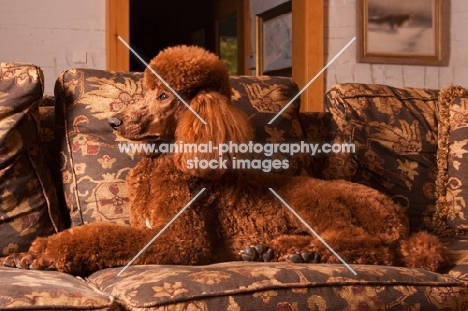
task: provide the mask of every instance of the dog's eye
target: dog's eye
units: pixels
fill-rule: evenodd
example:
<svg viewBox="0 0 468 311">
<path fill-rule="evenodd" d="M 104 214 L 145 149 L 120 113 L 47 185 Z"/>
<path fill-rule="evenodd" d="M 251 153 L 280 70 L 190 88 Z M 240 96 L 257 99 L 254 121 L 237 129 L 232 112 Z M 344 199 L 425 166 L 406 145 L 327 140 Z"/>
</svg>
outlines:
<svg viewBox="0 0 468 311">
<path fill-rule="evenodd" d="M 165 93 L 161 93 L 158 98 L 160 100 L 165 100 L 169 98 L 169 96 Z"/>
</svg>

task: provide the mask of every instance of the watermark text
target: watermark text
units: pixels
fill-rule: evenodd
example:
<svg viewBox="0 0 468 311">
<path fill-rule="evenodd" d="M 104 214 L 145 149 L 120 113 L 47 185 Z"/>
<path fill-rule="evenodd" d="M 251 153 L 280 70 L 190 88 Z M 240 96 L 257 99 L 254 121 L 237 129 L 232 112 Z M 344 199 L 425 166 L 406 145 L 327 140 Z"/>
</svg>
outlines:
<svg viewBox="0 0 468 311">
<path fill-rule="evenodd" d="M 127 142 L 118 144 L 120 153 L 149 155 L 160 154 L 189 153 L 194 154 L 194 158 L 187 160 L 187 169 L 260 169 L 266 172 L 269 172 L 274 169 L 289 169 L 289 160 L 284 158 L 284 156 L 292 156 L 299 154 L 308 154 L 312 156 L 323 154 L 355 153 L 355 145 L 351 143 L 311 143 L 303 141 L 292 143 L 259 143 L 251 141 L 244 143 L 227 142 L 227 143 L 216 144 L 212 142 L 198 144 L 190 143 L 186 143 L 181 141 L 176 143 L 143 143 Z M 235 155 L 246 154 L 260 154 L 264 156 L 263 159 L 248 159 L 232 157 L 229 162 L 230 167 L 228 167 L 228 159 L 223 156 L 227 154 Z M 199 158 L 195 155 L 206 153 L 219 155 L 219 159 L 212 159 L 208 160 L 203 157 Z M 274 155 L 283 154 L 281 159 Z"/>
</svg>

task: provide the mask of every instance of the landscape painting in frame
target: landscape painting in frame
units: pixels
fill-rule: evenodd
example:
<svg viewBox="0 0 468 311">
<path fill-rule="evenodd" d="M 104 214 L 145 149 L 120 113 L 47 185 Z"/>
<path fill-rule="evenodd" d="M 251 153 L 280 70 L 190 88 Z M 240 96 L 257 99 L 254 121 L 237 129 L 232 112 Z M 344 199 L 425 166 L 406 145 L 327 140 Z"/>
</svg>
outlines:
<svg viewBox="0 0 468 311">
<path fill-rule="evenodd" d="M 444 15 L 449 0 L 358 0 L 358 58 L 359 62 L 402 64 L 427 65 L 444 65 L 448 64 L 447 51 L 449 47 L 448 40 L 447 22 Z"/>
<path fill-rule="evenodd" d="M 291 77 L 292 73 L 292 2 L 288 1 L 260 14 L 256 16 L 256 65 L 257 75 L 274 75 Z"/>
</svg>

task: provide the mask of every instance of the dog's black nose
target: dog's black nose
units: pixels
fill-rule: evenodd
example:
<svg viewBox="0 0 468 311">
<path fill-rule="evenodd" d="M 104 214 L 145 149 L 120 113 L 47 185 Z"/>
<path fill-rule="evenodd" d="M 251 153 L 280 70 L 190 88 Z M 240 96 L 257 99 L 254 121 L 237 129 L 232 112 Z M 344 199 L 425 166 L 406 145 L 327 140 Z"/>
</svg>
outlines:
<svg viewBox="0 0 468 311">
<path fill-rule="evenodd" d="M 116 130 L 122 125 L 123 121 L 121 119 L 113 117 L 108 120 L 109 125 L 115 130 Z"/>
</svg>

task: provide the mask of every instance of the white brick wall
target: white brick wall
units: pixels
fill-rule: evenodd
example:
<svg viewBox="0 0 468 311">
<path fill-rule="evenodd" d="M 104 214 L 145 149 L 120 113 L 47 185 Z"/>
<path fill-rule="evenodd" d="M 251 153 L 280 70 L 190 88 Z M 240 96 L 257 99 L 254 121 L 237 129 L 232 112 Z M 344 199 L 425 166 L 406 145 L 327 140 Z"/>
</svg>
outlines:
<svg viewBox="0 0 468 311">
<path fill-rule="evenodd" d="M 49 95 L 53 94 L 53 89 L 56 78 L 62 71 L 74 67 L 80 67 L 104 69 L 106 65 L 105 34 L 105 0 L 14 0 L 0 0 L 0 61 L 5 62 L 15 61 L 33 63 L 41 67 L 44 72 L 45 80 L 45 93 Z M 74 63 L 74 52 L 87 52 L 87 63 Z"/>
<path fill-rule="evenodd" d="M 355 82 L 360 83 L 378 83 L 392 85 L 398 87 L 440 88 L 450 83 L 462 85 L 468 87 L 468 6 L 468 0 L 451 0 L 451 51 L 449 67 L 412 66 L 406 65 L 366 64 L 356 62 L 356 47 L 354 43 L 325 73 L 325 86 L 328 90 L 335 83 Z M 356 0 L 325 0 L 325 48 L 325 58 L 327 63 L 352 37 L 356 36 Z"/>
<path fill-rule="evenodd" d="M 35 63 L 43 69 L 46 79 L 46 94 L 52 94 L 55 80 L 61 71 L 74 67 L 83 67 L 105 69 L 106 62 L 105 47 L 105 0 L 0 0 L 0 61 L 17 61 Z M 451 83 L 468 86 L 468 22 L 468 0 L 451 0 L 451 52 L 449 67 L 402 66 L 398 65 L 363 64 L 356 62 L 356 47 L 354 43 L 325 73 L 325 88 L 329 88 L 335 83 L 350 82 L 390 84 L 396 86 L 439 88 Z M 325 0 L 325 61 L 331 59 L 356 33 L 356 0 Z M 251 18 L 256 15 L 287 0 L 251 0 Z M 87 64 L 78 64 L 74 62 L 74 52 L 87 52 Z M 252 43 L 254 48 L 254 23 L 252 23 Z"/>
</svg>

